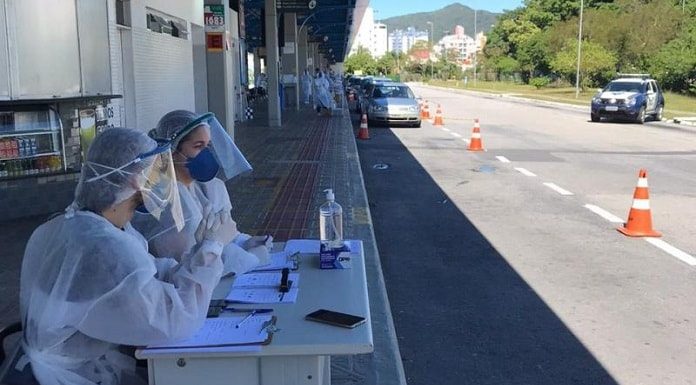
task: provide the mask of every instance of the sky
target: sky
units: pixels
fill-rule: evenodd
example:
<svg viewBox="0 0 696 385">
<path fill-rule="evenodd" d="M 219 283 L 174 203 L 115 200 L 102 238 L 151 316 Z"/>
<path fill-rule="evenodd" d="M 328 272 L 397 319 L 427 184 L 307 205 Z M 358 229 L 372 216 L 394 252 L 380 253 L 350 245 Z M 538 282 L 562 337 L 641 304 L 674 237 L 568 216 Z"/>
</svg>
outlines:
<svg viewBox="0 0 696 385">
<path fill-rule="evenodd" d="M 505 9 L 514 9 L 522 5 L 523 0 L 462 0 L 460 1 L 452 0 L 370 0 L 370 6 L 376 11 L 375 15 L 375 19 L 379 20 L 391 17 L 420 12 L 427 12 L 440 9 L 450 4 L 457 2 L 475 9 L 479 9 L 494 12 L 500 12 Z"/>
</svg>

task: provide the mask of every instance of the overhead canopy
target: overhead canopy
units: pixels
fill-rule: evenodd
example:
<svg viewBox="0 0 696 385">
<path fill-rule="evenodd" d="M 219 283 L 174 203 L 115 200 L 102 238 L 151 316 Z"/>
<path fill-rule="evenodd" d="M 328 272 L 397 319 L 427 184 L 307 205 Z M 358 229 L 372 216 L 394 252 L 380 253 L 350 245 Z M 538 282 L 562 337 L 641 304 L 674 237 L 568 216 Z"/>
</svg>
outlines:
<svg viewBox="0 0 696 385">
<path fill-rule="evenodd" d="M 319 50 L 330 63 L 342 62 L 348 51 L 360 20 L 356 20 L 356 15 L 361 19 L 368 0 L 276 0 L 278 15 L 285 13 L 297 13 L 297 26 L 307 30 L 309 42 L 319 42 Z M 264 0 L 246 0 L 245 7 L 246 42 L 249 49 L 265 46 L 264 9 Z M 282 29 L 282 23 L 279 28 Z"/>
</svg>

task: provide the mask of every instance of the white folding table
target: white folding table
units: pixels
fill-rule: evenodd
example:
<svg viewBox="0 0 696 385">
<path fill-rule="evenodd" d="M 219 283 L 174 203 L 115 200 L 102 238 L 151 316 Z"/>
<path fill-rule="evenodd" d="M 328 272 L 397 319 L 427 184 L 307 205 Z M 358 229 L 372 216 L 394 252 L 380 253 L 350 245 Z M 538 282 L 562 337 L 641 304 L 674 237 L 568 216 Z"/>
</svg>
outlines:
<svg viewBox="0 0 696 385">
<path fill-rule="evenodd" d="M 361 241 L 352 241 L 352 268 L 343 270 L 320 270 L 318 254 L 301 254 L 299 268 L 300 275 L 298 301 L 293 304 L 259 305 L 230 305 L 235 307 L 272 308 L 277 319 L 276 326 L 280 331 L 274 332 L 271 344 L 244 348 L 198 348 L 170 350 L 141 349 L 136 351 L 136 357 L 148 360 L 149 385 L 188 385 L 192 384 L 211 385 L 233 384 L 294 385 L 298 384 L 315 385 L 330 385 L 330 355 L 349 355 L 369 353 L 373 352 L 373 344 L 363 249 Z M 352 330 L 305 320 L 305 315 L 322 308 L 362 316 L 368 320 Z M 217 287 L 213 295 L 213 299 L 224 299 L 229 292 L 233 278 L 224 278 Z M 229 316 L 233 313 L 223 312 L 220 316 Z"/>
</svg>

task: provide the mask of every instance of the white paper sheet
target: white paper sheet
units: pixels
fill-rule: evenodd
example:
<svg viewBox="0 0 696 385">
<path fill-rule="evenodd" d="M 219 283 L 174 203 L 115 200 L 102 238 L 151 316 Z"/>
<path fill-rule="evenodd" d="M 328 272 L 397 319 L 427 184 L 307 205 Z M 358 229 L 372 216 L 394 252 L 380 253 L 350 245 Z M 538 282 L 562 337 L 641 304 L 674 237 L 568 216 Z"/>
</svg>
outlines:
<svg viewBox="0 0 696 385">
<path fill-rule="evenodd" d="M 282 252 L 271 253 L 269 257 L 270 263 L 265 265 L 259 266 L 252 270 L 252 272 L 272 271 L 281 270 L 284 268 L 297 269 L 297 265 L 296 261 L 287 259 L 294 253 L 286 251 L 280 251 Z"/>
<path fill-rule="evenodd" d="M 201 329 L 192 337 L 188 339 L 165 344 L 148 346 L 148 349 L 167 349 L 168 353 L 175 349 L 180 348 L 205 347 L 213 347 L 223 345 L 259 344 L 267 340 L 268 334 L 267 330 L 262 330 L 264 323 L 271 320 L 272 315 L 265 314 L 251 315 L 251 317 L 239 325 L 246 315 L 229 317 L 207 318 Z M 237 325 L 241 326 L 239 328 L 235 327 Z"/>
<path fill-rule="evenodd" d="M 290 289 L 289 292 L 284 293 L 280 293 L 277 288 L 236 288 L 231 291 L 226 298 L 227 301 L 232 302 L 256 304 L 296 303 L 299 289 L 296 287 Z"/>
<path fill-rule="evenodd" d="M 261 273 L 247 273 L 235 278 L 232 286 L 233 290 L 239 288 L 272 288 L 278 291 L 283 273 L 277 272 L 263 272 Z M 297 287 L 300 277 L 299 273 L 290 273 L 287 280 L 292 282 L 291 287 Z"/>
</svg>

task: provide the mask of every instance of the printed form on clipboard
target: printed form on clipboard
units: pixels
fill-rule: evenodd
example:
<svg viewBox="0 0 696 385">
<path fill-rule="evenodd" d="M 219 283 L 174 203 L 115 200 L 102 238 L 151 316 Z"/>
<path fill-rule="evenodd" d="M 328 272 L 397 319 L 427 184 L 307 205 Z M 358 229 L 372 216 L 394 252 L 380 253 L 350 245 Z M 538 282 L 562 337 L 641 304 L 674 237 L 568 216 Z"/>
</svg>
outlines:
<svg viewBox="0 0 696 385">
<path fill-rule="evenodd" d="M 235 278 L 230 292 L 226 298 L 227 301 L 232 302 L 254 304 L 296 303 L 299 289 L 299 273 L 290 273 L 288 276 L 288 283 L 292 282 L 287 292 L 283 292 L 279 291 L 282 275 L 281 273 L 248 273 Z"/>
<path fill-rule="evenodd" d="M 231 317 L 207 318 L 201 328 L 190 338 L 165 344 L 153 345 L 147 347 L 147 349 L 175 349 L 180 350 L 184 349 L 197 348 L 225 347 L 234 346 L 264 345 L 270 344 L 276 321 L 275 317 L 271 315 L 256 315 L 243 322 L 244 317 L 240 316 Z"/>
</svg>

